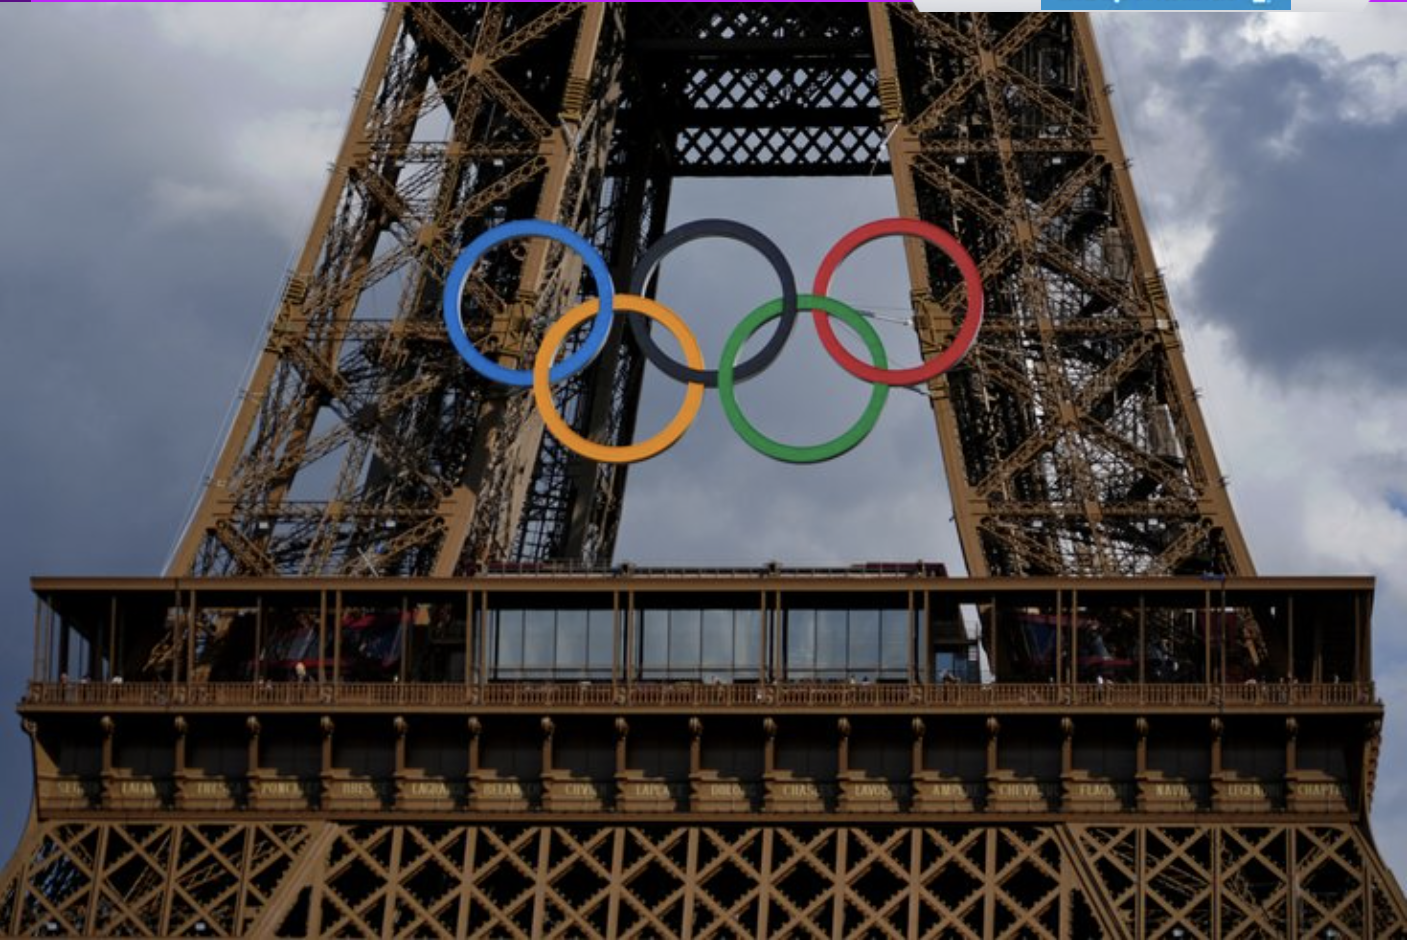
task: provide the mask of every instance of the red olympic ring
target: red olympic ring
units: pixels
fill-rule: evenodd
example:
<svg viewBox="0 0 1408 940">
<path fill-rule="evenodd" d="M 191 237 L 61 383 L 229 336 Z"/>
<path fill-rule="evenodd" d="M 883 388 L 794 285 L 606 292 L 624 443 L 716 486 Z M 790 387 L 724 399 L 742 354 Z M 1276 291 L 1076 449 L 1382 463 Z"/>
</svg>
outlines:
<svg viewBox="0 0 1408 940">
<path fill-rule="evenodd" d="M 827 314 L 819 310 L 813 310 L 814 325 L 825 349 L 845 370 L 863 380 L 891 386 L 924 384 L 957 365 L 976 341 L 983 320 L 984 296 L 979 269 L 970 255 L 952 235 L 937 226 L 916 219 L 895 218 L 874 221 L 854 229 L 834 245 L 824 258 L 817 272 L 812 293 L 828 297 L 828 287 L 837 267 L 860 246 L 882 237 L 894 235 L 909 235 L 921 238 L 943 251 L 958 267 L 963 278 L 967 297 L 966 314 L 953 344 L 932 359 L 918 366 L 906 369 L 887 369 L 874 366 L 851 355 L 838 340 Z"/>
</svg>

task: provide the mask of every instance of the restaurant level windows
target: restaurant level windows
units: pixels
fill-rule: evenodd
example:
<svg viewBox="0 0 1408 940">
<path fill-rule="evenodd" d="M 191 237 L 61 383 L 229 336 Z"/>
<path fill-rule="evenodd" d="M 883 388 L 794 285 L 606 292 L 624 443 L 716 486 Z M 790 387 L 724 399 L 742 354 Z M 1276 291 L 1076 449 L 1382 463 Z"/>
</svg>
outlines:
<svg viewBox="0 0 1408 940">
<path fill-rule="evenodd" d="M 552 609 L 510 609 L 489 611 L 489 660 L 491 677 L 495 679 L 580 680 L 610 680 L 612 672 L 614 615 L 611 610 Z"/>
<path fill-rule="evenodd" d="M 637 675 L 644 681 L 681 681 L 726 682 L 757 678 L 761 640 L 761 616 L 757 609 L 645 609 L 638 613 Z"/>
<path fill-rule="evenodd" d="M 898 681 L 908 677 L 911 629 L 909 611 L 900 609 L 869 609 L 853 610 L 804 608 L 785 611 L 785 648 L 784 659 L 786 679 L 807 681 L 875 680 Z"/>
</svg>

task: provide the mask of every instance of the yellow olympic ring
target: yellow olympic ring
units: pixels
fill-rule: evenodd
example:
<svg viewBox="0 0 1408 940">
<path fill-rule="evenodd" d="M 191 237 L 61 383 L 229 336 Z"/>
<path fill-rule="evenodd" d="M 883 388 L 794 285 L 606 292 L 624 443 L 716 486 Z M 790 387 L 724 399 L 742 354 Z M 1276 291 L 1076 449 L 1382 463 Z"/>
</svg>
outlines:
<svg viewBox="0 0 1408 940">
<path fill-rule="evenodd" d="M 578 435 L 559 414 L 552 397 L 549 376 L 557 351 L 571 330 L 599 313 L 599 300 L 591 299 L 572 308 L 546 331 L 534 361 L 532 392 L 547 431 L 570 450 L 595 461 L 606 463 L 629 463 L 646 460 L 665 451 L 681 438 L 701 409 L 705 387 L 701 382 L 689 382 L 681 409 L 670 423 L 659 433 L 646 441 L 624 446 L 601 445 Z M 683 320 L 671 310 L 648 298 L 626 294 L 615 294 L 612 310 L 623 310 L 640 314 L 661 324 L 679 341 L 687 363 L 692 369 L 703 370 L 704 357 L 696 339 Z"/>
</svg>

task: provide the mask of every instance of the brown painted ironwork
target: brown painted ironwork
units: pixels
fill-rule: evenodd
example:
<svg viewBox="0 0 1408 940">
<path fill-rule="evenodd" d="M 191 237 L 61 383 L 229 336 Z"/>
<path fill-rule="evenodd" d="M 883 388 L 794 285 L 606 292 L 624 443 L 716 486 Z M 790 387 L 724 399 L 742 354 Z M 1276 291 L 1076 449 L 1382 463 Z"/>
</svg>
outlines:
<svg viewBox="0 0 1408 940">
<path fill-rule="evenodd" d="M 825 570 L 513 570 L 461 579 L 37 579 L 36 673 L 19 709 L 34 745 L 37 800 L 25 842 L 0 881 L 0 915 L 12 933 L 307 936 L 869 936 L 1388 937 L 1404 930 L 1402 897 L 1367 832 L 1382 714 L 1367 656 L 1372 580 L 1361 578 L 946 578 L 938 565 Z M 714 665 L 714 677 L 663 678 L 642 644 L 650 610 L 749 610 L 765 655 Z M 889 609 L 905 624 L 906 662 L 877 677 L 868 663 L 818 677 L 788 653 L 794 613 Z M 599 611 L 608 627 L 596 673 L 542 664 L 526 675 L 490 649 L 504 637 L 500 611 Z M 991 681 L 936 675 L 933 652 L 979 639 L 954 617 L 984 616 Z M 389 611 L 399 652 L 369 677 L 345 653 L 371 610 Z M 999 651 L 1055 611 L 1066 658 L 1029 662 Z M 344 653 L 295 673 L 284 663 L 289 635 Z M 1165 650 L 1132 629 L 1134 618 L 1178 622 L 1183 645 Z M 1267 656 L 1259 659 L 1237 641 L 1238 609 L 1255 609 Z"/>
<path fill-rule="evenodd" d="M 28 858 L 0 905 L 8 932 L 23 935 L 108 936 L 700 937 L 1376 937 L 1402 936 L 1403 922 L 1392 882 L 1359 828 L 1343 824 L 1056 824 L 848 825 L 839 822 L 786 825 L 696 825 L 545 822 L 479 826 L 466 824 L 167 822 L 144 825 L 50 823 L 35 828 L 25 846 Z"/>
<path fill-rule="evenodd" d="M 904 4 L 390 4 L 328 186 L 215 469 L 165 579 L 38 579 L 34 672 L 19 709 L 35 755 L 31 825 L 0 879 L 0 933 L 31 936 L 774 937 L 1398 937 L 1405 932 L 1404 898 L 1368 834 L 1382 718 L 1370 661 L 1371 579 L 1255 578 L 1181 355 L 1179 336 L 1138 209 L 1088 19 L 1054 14 L 925 15 Z M 586 233 L 621 278 L 662 227 L 675 176 L 864 175 L 891 174 L 902 213 L 951 229 L 980 264 L 989 295 L 982 340 L 961 367 L 928 385 L 969 579 L 947 579 L 936 564 L 805 571 L 610 569 L 626 472 L 568 458 L 520 396 L 487 387 L 462 365 L 439 323 L 440 284 L 460 248 L 495 222 L 536 215 Z M 471 336 L 510 366 L 530 358 L 543 325 L 580 290 L 580 264 L 558 248 L 497 252 L 468 283 Z M 616 443 L 632 436 L 642 360 L 622 333 L 594 367 L 559 391 L 559 409 L 579 431 Z M 499 615 L 522 607 L 557 617 L 557 606 L 608 625 L 600 663 L 524 668 L 493 652 Z M 903 624 L 904 661 L 850 668 L 792 657 L 791 618 L 850 609 Z M 647 616 L 680 607 L 735 612 L 730 663 L 646 662 Z M 941 255 L 906 245 L 915 327 L 926 356 L 953 337 L 960 283 Z"/>
<path fill-rule="evenodd" d="M 901 213 L 950 228 L 980 264 L 989 297 L 982 341 L 962 366 L 928 385 L 968 572 L 975 575 L 1253 573 L 1181 354 L 1178 330 L 1141 220 L 1088 20 L 1057 14 L 926 16 L 903 4 L 755 5 L 416 4 L 391 6 L 321 207 L 229 436 L 170 571 L 208 575 L 453 575 L 490 560 L 610 562 L 626 473 L 572 458 L 543 433 L 526 395 L 483 384 L 455 355 L 440 325 L 440 284 L 461 246 L 503 218 L 543 217 L 587 233 L 621 275 L 660 229 L 674 176 L 893 174 Z M 580 262 L 565 251 L 535 243 L 520 254 L 499 251 L 467 287 L 477 313 L 469 333 L 511 367 L 530 361 L 538 330 L 580 286 Z M 631 342 L 622 336 L 603 363 L 559 392 L 559 407 L 578 428 L 614 442 L 630 437 L 642 369 Z M 961 285 L 946 258 L 917 244 L 907 245 L 914 323 L 926 356 L 955 334 Z"/>
</svg>

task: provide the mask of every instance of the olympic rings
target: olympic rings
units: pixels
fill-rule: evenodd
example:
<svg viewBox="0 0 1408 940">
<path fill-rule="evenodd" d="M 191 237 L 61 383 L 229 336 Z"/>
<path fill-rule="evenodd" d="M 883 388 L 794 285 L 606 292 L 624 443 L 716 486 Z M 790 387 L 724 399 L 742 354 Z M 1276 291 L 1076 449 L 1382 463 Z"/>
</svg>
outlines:
<svg viewBox="0 0 1408 940">
<path fill-rule="evenodd" d="M 537 219 L 503 223 L 472 240 L 452 267 L 443 292 L 444 317 L 450 340 L 469 366 L 485 378 L 517 388 L 530 388 L 547 431 L 572 453 L 603 463 L 624 464 L 642 461 L 662 453 L 679 441 L 700 411 L 705 387 L 718 387 L 722 409 L 732 428 L 750 447 L 775 460 L 794 463 L 815 463 L 833 459 L 855 448 L 875 427 L 892 386 L 927 383 L 960 363 L 976 342 L 985 310 L 980 271 L 973 259 L 949 232 L 921 220 L 897 218 L 874 221 L 852 230 L 832 247 L 818 268 L 812 294 L 799 295 L 791 269 L 779 248 L 759 231 L 740 223 L 716 219 L 698 220 L 673 229 L 647 250 L 630 276 L 630 293 L 617 295 L 605 260 L 585 238 L 559 225 Z M 837 269 L 857 248 L 873 240 L 892 235 L 915 235 L 940 249 L 958 266 L 966 291 L 966 313 L 951 346 L 917 367 L 890 370 L 883 341 L 861 312 L 825 294 Z M 461 296 L 473 265 L 486 251 L 509 239 L 534 236 L 554 239 L 581 255 L 596 284 L 598 298 L 578 304 L 546 329 L 530 370 L 507 368 L 489 359 L 468 337 L 462 321 Z M 860 418 L 840 436 L 820 444 L 792 445 L 770 439 L 746 419 L 736 398 L 736 385 L 762 372 L 777 359 L 790 337 L 799 309 L 809 309 L 824 349 L 849 373 L 873 384 L 870 398 Z M 782 288 L 781 296 L 754 309 L 729 333 L 717 370 L 707 370 L 697 339 L 677 313 L 641 295 L 663 257 L 688 242 L 710 236 L 734 240 L 756 248 L 773 267 Z M 650 363 L 687 386 L 681 409 L 662 431 L 647 440 L 629 445 L 603 445 L 584 438 L 557 412 L 551 387 L 588 367 L 611 340 L 615 310 L 624 311 L 639 347 Z M 841 345 L 830 322 L 833 317 L 844 322 L 862 338 L 872 361 L 862 362 Z M 645 319 L 657 321 L 679 341 L 686 362 L 681 363 L 659 349 L 646 327 Z M 735 361 L 752 335 L 775 319 L 778 323 L 771 337 L 758 353 L 740 364 Z M 590 318 L 595 321 L 580 347 L 554 366 L 556 354 L 571 332 Z"/>
<path fill-rule="evenodd" d="M 735 372 L 733 362 L 745 342 L 764 324 L 785 315 L 783 300 L 773 300 L 757 308 L 741 321 L 727 339 L 721 355 L 718 387 L 721 405 L 730 424 L 743 440 L 764 455 L 783 462 L 810 464 L 827 461 L 846 453 L 863 441 L 877 423 L 891 388 L 884 383 L 873 383 L 870 399 L 860 419 L 841 435 L 827 442 L 805 446 L 788 445 L 770 439 L 754 428 L 743 415 L 734 394 Z M 803 295 L 797 299 L 801 304 L 821 310 L 844 321 L 860 335 L 879 368 L 888 365 L 883 340 L 859 312 L 832 298 L 814 295 Z"/>
<path fill-rule="evenodd" d="M 705 385 L 697 382 L 688 383 L 684 402 L 680 410 L 664 430 L 646 441 L 624 446 L 601 445 L 577 434 L 557 412 L 550 386 L 550 368 L 556 351 L 571 330 L 589 318 L 598 317 L 599 301 L 589 300 L 573 308 L 546 331 L 534 361 L 532 389 L 535 401 L 546 428 L 559 442 L 578 454 L 603 463 L 633 463 L 651 458 L 666 450 L 680 439 L 696 417 L 702 404 Z M 630 295 L 615 295 L 617 309 L 630 311 L 657 321 L 674 335 L 683 348 L 688 364 L 696 370 L 705 364 L 697 339 L 679 316 L 651 299 Z"/>
<path fill-rule="evenodd" d="M 684 244 L 697 239 L 713 237 L 738 241 L 756 249 L 771 264 L 782 285 L 782 303 L 778 326 L 771 339 L 758 353 L 734 370 L 735 381 L 744 381 L 763 371 L 780 355 L 790 336 L 797 316 L 797 290 L 792 270 L 777 245 L 756 229 L 738 222 L 719 219 L 705 219 L 684 224 L 668 232 L 650 247 L 634 268 L 629 293 L 643 296 L 648 280 L 665 256 Z M 635 340 L 648 360 L 664 373 L 680 382 L 702 382 L 706 387 L 717 388 L 720 381 L 719 371 L 687 368 L 665 354 L 652 339 L 644 318 L 634 315 L 628 317 Z"/>
<path fill-rule="evenodd" d="M 967 295 L 967 313 L 953 345 L 926 363 L 909 369 L 889 370 L 868 365 L 855 358 L 839 342 L 825 314 L 819 310 L 813 313 L 815 325 L 823 346 L 848 372 L 864 380 L 889 385 L 914 385 L 928 382 L 959 363 L 976 340 L 983 319 L 984 299 L 980 273 L 971 256 L 953 236 L 937 226 L 917 220 L 898 218 L 876 221 L 860 226 L 839 240 L 823 259 L 814 281 L 813 294 L 825 295 L 837 267 L 856 249 L 873 240 L 890 235 L 910 235 L 919 237 L 939 248 L 955 262 L 963 278 Z"/>
<path fill-rule="evenodd" d="M 461 311 L 461 296 L 470 271 L 477 260 L 492 247 L 510 239 L 535 235 L 557 240 L 582 256 L 596 284 L 601 310 L 582 346 L 552 369 L 551 380 L 556 383 L 565 380 L 588 366 L 605 346 L 612 328 L 614 286 L 606 262 L 591 244 L 574 231 L 550 222 L 532 219 L 506 222 L 479 235 L 464 250 L 452 268 L 444 286 L 443 305 L 444 318 L 451 341 L 469 366 L 486 378 L 511 386 L 525 388 L 533 384 L 532 373 L 527 370 L 506 368 L 486 357 L 469 338 L 463 327 Z"/>
</svg>

